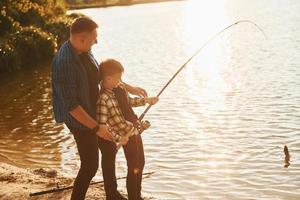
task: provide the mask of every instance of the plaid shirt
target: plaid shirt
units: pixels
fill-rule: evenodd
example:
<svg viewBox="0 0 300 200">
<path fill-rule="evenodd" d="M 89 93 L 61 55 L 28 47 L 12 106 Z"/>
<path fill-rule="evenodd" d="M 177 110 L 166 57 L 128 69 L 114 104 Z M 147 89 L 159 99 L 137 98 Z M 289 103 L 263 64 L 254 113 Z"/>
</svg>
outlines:
<svg viewBox="0 0 300 200">
<path fill-rule="evenodd" d="M 134 127 L 132 123 L 128 121 L 126 121 L 123 115 L 117 100 L 113 92 L 105 89 L 102 89 L 99 95 L 97 103 L 97 113 L 96 117 L 98 122 L 100 126 L 106 125 L 107 126 L 114 132 L 119 135 L 126 135 L 130 132 L 134 130 Z M 141 106 L 145 105 L 145 102 L 144 98 L 135 97 L 133 98 L 128 95 L 127 96 L 128 100 L 131 106 L 134 107 Z M 115 134 L 115 137 L 117 140 L 118 136 L 117 138 Z"/>
</svg>

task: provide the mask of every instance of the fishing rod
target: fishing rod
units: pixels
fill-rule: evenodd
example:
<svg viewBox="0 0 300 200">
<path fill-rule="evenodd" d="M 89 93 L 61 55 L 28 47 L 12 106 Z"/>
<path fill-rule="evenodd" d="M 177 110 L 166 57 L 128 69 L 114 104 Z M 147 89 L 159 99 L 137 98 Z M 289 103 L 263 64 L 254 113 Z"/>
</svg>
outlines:
<svg viewBox="0 0 300 200">
<path fill-rule="evenodd" d="M 28 194 L 31 196 L 35 196 L 51 193 L 58 192 L 66 190 L 73 189 L 74 186 L 69 186 L 67 187 L 59 188 L 59 187 L 43 191 L 32 193 Z M 144 177 L 146 178 L 153 174 L 154 172 L 155 174 L 154 170 L 153 172 L 143 173 L 142 175 L 146 176 Z M 101 180 L 103 181 L 99 181 L 90 183 L 90 185 L 99 184 L 99 183 L 103 183 L 105 181 Z M 117 180 L 124 179 L 128 176 L 124 176 L 122 177 L 117 178 Z"/>
<path fill-rule="evenodd" d="M 214 35 L 191 56 L 178 70 L 173 76 L 165 85 L 157 95 L 156 97 L 159 97 L 161 94 L 168 86 L 181 71 L 197 54 L 213 40 L 222 33 L 228 29 L 238 24 L 243 23 L 249 23 L 253 25 L 260 30 L 263 34 L 265 38 L 267 38 L 266 35 L 262 29 L 255 23 L 249 20 L 240 20 L 228 26 Z M 152 106 L 153 105 L 148 105 L 148 106 L 141 115 L 140 114 L 139 121 L 141 121 L 144 117 L 145 115 Z"/>
</svg>

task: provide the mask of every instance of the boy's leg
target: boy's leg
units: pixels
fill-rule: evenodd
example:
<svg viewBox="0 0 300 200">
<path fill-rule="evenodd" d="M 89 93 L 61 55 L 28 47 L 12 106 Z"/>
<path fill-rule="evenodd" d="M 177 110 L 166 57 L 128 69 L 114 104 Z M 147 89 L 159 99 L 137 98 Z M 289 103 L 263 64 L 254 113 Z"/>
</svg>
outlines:
<svg viewBox="0 0 300 200">
<path fill-rule="evenodd" d="M 140 198 L 141 197 L 141 193 L 142 175 L 144 167 L 145 162 L 143 146 L 141 135 L 135 135 L 130 138 L 128 142 L 125 146 L 123 146 L 124 151 L 127 162 L 128 169 L 126 182 L 128 197 L 129 200 L 136 200 Z"/>
<path fill-rule="evenodd" d="M 81 162 L 81 165 L 78 173 L 74 183 L 74 186 L 71 197 L 71 200 L 84 200 L 87 191 L 91 180 L 95 175 L 98 169 L 99 163 L 99 154 L 97 138 L 95 134 L 91 132 L 87 131 L 77 131 L 70 129 L 72 130 L 70 130 L 74 137 L 76 142 Z"/>
<path fill-rule="evenodd" d="M 101 160 L 102 170 L 104 182 L 104 187 L 106 194 L 106 196 L 107 200 L 116 200 L 124 198 L 118 193 L 117 189 L 117 185 L 115 169 L 115 165 L 117 149 L 116 143 L 99 138 L 99 147 L 101 151 L 102 156 Z"/>
</svg>

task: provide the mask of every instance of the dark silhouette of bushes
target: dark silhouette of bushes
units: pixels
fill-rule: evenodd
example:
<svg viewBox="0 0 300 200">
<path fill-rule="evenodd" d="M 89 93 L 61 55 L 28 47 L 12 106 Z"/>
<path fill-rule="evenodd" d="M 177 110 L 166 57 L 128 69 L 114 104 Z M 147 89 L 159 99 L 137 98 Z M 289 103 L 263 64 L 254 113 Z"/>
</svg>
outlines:
<svg viewBox="0 0 300 200">
<path fill-rule="evenodd" d="M 36 64 L 34 63 L 43 63 L 48 60 L 52 58 L 56 46 L 56 42 L 52 34 L 45 32 L 38 28 L 31 26 L 32 27 L 27 27 L 23 28 L 19 31 L 13 34 L 11 38 L 16 49 L 23 49 L 23 50 L 19 52 L 19 58 L 21 62 L 22 63 L 26 66 L 31 66 Z"/>
<path fill-rule="evenodd" d="M 62 0 L 1 0 L 0 3 L 0 72 L 11 72 L 20 69 L 40 65 L 49 61 L 52 57 L 59 46 L 69 38 L 69 27 L 73 19 L 69 16 L 65 16 L 66 10 Z"/>
</svg>

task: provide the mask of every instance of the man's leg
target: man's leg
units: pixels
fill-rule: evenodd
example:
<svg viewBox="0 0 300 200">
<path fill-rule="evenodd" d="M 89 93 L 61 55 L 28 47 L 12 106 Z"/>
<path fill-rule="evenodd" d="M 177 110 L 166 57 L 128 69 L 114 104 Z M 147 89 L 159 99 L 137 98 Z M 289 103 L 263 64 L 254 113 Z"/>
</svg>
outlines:
<svg viewBox="0 0 300 200">
<path fill-rule="evenodd" d="M 99 152 L 98 147 L 97 136 L 93 133 L 89 131 L 77 131 L 71 130 L 71 131 L 74 136 L 79 154 L 81 162 L 81 165 L 78 173 L 74 183 L 74 186 L 71 197 L 71 200 L 84 200 L 87 191 L 91 180 L 95 175 L 98 169 L 99 163 Z"/>
<path fill-rule="evenodd" d="M 135 135 L 130 138 L 127 144 L 123 147 L 125 155 L 127 161 L 127 165 L 128 169 L 126 183 L 128 195 L 128 199 L 131 200 L 137 200 L 141 197 L 141 193 L 142 175 L 145 163 L 143 144 L 142 140 L 141 135 Z"/>
</svg>

